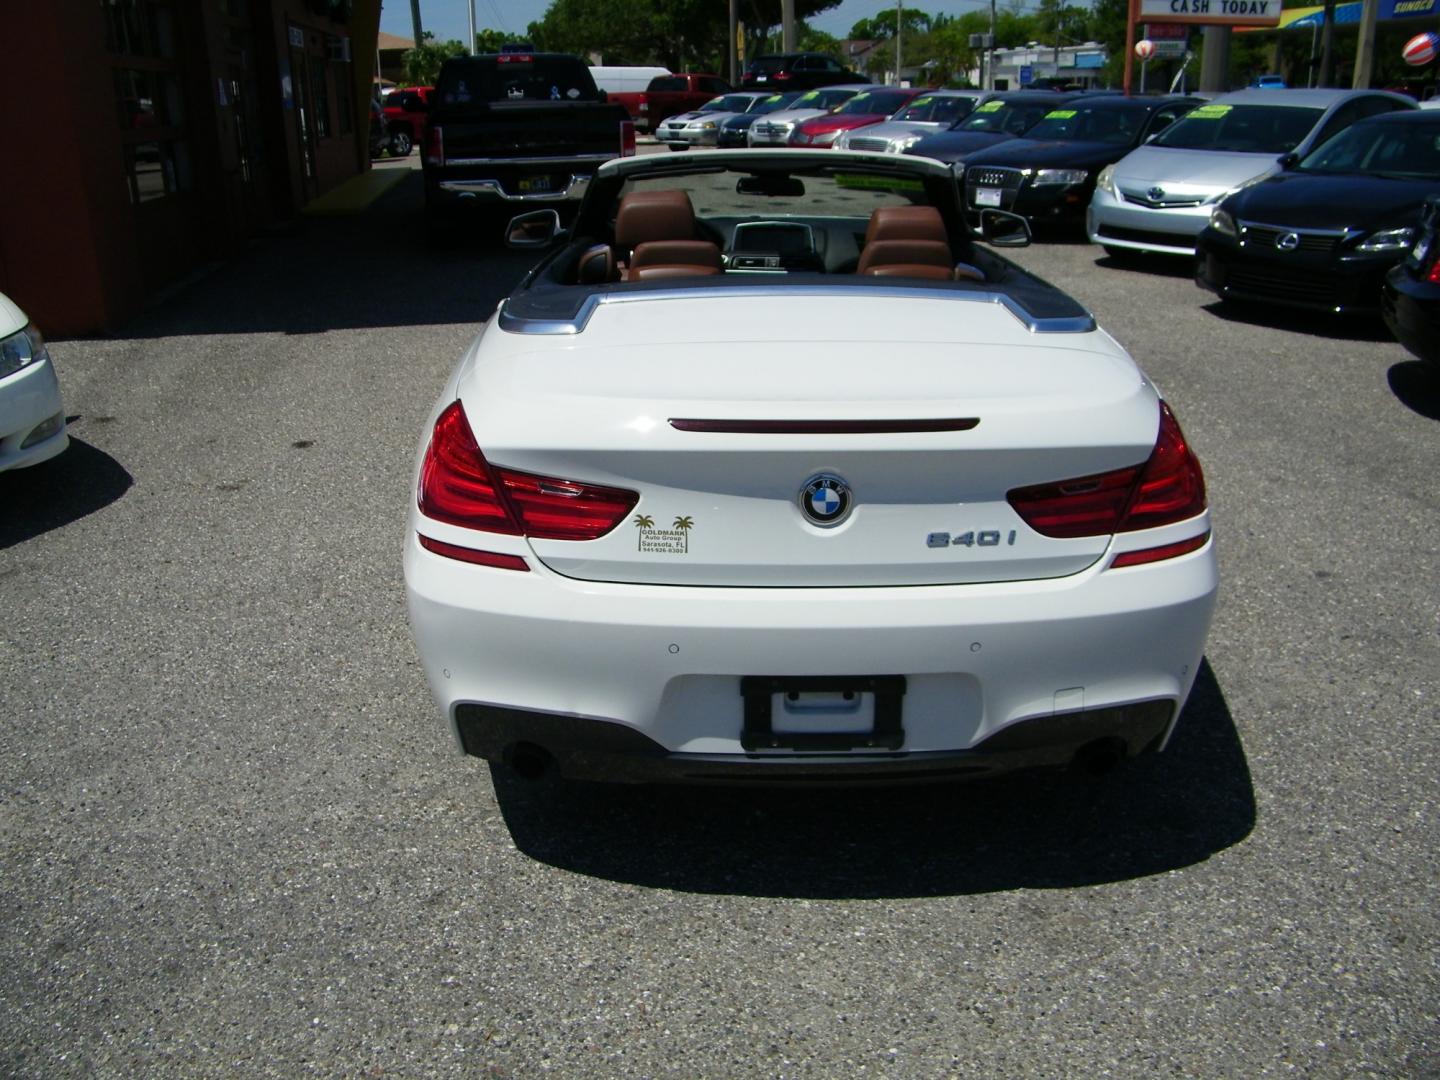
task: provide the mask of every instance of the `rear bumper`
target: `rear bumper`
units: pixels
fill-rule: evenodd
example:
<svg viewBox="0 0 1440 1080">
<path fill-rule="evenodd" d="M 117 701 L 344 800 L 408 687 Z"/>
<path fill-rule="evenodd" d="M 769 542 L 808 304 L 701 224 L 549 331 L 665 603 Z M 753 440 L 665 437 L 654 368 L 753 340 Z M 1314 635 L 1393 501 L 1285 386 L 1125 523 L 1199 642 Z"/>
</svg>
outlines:
<svg viewBox="0 0 1440 1080">
<path fill-rule="evenodd" d="M 887 588 L 712 588 L 616 584 L 565 578 L 529 556 L 529 573 L 469 565 L 425 551 L 412 531 L 404 557 L 410 623 L 431 689 L 460 749 L 501 760 L 522 742 L 540 746 L 567 774 L 602 779 L 776 779 L 861 780 L 1066 764 L 1088 742 L 1119 738 L 1128 754 L 1162 746 L 1198 669 L 1219 583 L 1213 542 L 1187 556 L 1111 571 L 1108 556 L 1084 572 L 1060 579 L 978 585 Z M 862 734 L 837 751 L 786 735 L 778 746 L 748 737 L 746 676 L 837 681 L 872 676 L 903 679 L 898 740 L 871 747 Z M 1154 532 L 1153 544 L 1168 543 L 1209 527 L 1199 519 Z M 776 715 L 791 708 L 779 694 Z"/>
<path fill-rule="evenodd" d="M 1042 717 L 1010 727 L 971 750 L 915 752 L 849 752 L 801 755 L 673 753 L 635 729 L 613 722 L 479 705 L 458 705 L 455 726 L 464 752 L 489 761 L 514 765 L 527 754 L 531 766 L 551 763 L 567 779 L 627 783 L 697 783 L 751 786 L 825 786 L 930 782 L 966 778 L 981 778 L 1024 769 L 1063 768 L 1107 755 L 1111 760 L 1157 752 L 1173 720 L 1176 703 L 1162 700 L 1115 708 Z"/>
</svg>

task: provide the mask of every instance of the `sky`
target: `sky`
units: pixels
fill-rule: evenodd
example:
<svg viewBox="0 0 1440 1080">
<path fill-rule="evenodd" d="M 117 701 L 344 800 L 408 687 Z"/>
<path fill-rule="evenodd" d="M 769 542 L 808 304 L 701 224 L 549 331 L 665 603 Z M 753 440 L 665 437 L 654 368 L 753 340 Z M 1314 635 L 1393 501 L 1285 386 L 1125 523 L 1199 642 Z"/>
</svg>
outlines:
<svg viewBox="0 0 1440 1080">
<path fill-rule="evenodd" d="M 549 5 L 549 0 L 473 0 L 475 7 L 475 24 L 478 29 L 490 28 L 522 35 L 531 21 L 539 21 Z M 433 32 L 438 40 L 465 40 L 468 33 L 467 0 L 420 0 L 422 29 Z M 895 0 L 843 0 L 840 4 L 811 20 L 813 27 L 843 39 L 855 22 L 895 7 Z M 381 30 L 408 38 L 413 34 L 409 0 L 382 0 Z M 988 0 L 918 0 L 913 6 L 929 14 L 959 15 L 978 9 L 989 10 Z"/>
</svg>

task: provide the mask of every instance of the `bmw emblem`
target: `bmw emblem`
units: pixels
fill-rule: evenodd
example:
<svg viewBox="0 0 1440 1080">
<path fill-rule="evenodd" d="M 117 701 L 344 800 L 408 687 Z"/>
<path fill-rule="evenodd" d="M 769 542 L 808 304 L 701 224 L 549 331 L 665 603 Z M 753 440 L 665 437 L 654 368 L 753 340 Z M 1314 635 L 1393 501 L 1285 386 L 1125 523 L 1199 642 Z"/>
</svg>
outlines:
<svg viewBox="0 0 1440 1080">
<path fill-rule="evenodd" d="M 828 474 L 819 474 L 808 480 L 801 490 L 798 501 L 805 518 L 813 524 L 823 527 L 831 527 L 839 524 L 847 518 L 852 508 L 853 500 L 850 488 L 841 478 Z"/>
<path fill-rule="evenodd" d="M 1157 202 L 1163 199 L 1166 193 L 1165 188 L 1158 186 L 1153 186 L 1147 190 L 1146 194 L 1148 199 L 1153 202 Z"/>
</svg>

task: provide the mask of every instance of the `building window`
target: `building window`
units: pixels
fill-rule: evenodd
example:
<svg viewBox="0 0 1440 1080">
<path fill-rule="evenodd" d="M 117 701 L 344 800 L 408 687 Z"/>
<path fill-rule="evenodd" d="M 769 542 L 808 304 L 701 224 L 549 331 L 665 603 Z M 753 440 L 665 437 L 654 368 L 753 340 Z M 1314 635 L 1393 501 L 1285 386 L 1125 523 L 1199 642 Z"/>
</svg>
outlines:
<svg viewBox="0 0 1440 1080">
<path fill-rule="evenodd" d="M 315 130 L 318 138 L 328 138 L 331 134 L 331 121 L 329 103 L 327 65 L 323 60 L 311 57 L 310 68 Z"/>
<path fill-rule="evenodd" d="M 193 184 L 188 145 L 184 101 L 181 91 L 181 70 L 176 43 L 176 14 L 172 0 L 99 0 L 105 24 L 107 45 L 113 63 L 113 81 L 127 183 L 132 203 L 140 205 L 190 190 Z"/>
</svg>

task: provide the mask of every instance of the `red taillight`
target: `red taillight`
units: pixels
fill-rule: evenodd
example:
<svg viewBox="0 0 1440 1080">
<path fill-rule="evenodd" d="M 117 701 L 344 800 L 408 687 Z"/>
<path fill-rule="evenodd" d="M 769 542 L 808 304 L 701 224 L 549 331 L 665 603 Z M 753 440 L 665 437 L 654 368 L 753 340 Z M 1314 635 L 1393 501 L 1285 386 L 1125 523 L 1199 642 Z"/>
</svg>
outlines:
<svg viewBox="0 0 1440 1080">
<path fill-rule="evenodd" d="M 441 542 L 421 534 L 417 539 L 422 547 L 436 554 L 468 563 L 496 568 L 528 572 L 529 567 L 524 558 L 516 555 L 471 549 Z"/>
<path fill-rule="evenodd" d="M 1210 537 L 1210 530 L 1201 534 L 1178 542 L 1140 550 L 1121 553 L 1115 556 L 1110 565 L 1111 569 L 1147 564 L 1180 556 L 1198 550 L 1206 544 Z"/>
<path fill-rule="evenodd" d="M 775 73 L 771 76 L 774 81 L 784 81 L 790 79 L 792 76 L 790 72 L 782 70 Z"/>
<path fill-rule="evenodd" d="M 445 163 L 444 143 L 442 126 L 437 125 L 428 128 L 428 140 L 426 150 L 426 159 L 429 164 L 443 167 Z"/>
<path fill-rule="evenodd" d="M 487 463 L 474 438 L 459 402 L 454 402 L 438 417 L 421 469 L 419 501 L 421 513 L 436 520 L 483 531 L 526 536 L 536 539 L 593 540 L 613 530 L 637 503 L 638 495 L 631 491 L 540 476 L 492 467 Z"/>
<path fill-rule="evenodd" d="M 1194 517 L 1207 507 L 1202 471 L 1169 407 L 1160 403 L 1160 425 L 1155 447 L 1147 463 L 1097 475 L 1015 489 L 1006 494 L 1010 504 L 1031 528 L 1044 535 L 1059 538 L 1106 535 L 1152 528 Z"/>
<path fill-rule="evenodd" d="M 419 508 L 426 516 L 442 522 L 489 532 L 519 535 L 521 530 L 474 438 L 458 400 L 445 409 L 437 420 L 422 465 L 419 488 Z"/>
<path fill-rule="evenodd" d="M 505 53 L 496 56 L 496 64 L 504 64 L 533 63 L 533 55 L 522 53 Z"/>
<path fill-rule="evenodd" d="M 634 156 L 637 151 L 637 147 L 635 127 L 632 121 L 627 120 L 620 123 L 620 157 Z"/>
<path fill-rule="evenodd" d="M 1424 279 L 1429 283 L 1440 284 L 1440 256 L 1436 257 Z"/>
</svg>

